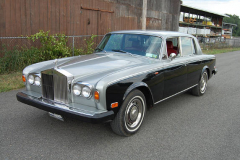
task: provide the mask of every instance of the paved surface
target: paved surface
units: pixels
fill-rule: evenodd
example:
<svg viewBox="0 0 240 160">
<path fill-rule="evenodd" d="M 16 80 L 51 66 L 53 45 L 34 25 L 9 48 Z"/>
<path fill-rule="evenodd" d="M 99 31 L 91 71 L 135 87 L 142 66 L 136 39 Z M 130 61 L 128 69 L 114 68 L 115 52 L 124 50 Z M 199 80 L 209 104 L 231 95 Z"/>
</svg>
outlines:
<svg viewBox="0 0 240 160">
<path fill-rule="evenodd" d="M 0 160 L 23 159 L 105 159 L 162 159 L 166 160 L 174 159 L 191 160 L 195 159 L 202 160 L 231 160 L 240 159 L 240 52 L 231 52 L 217 55 L 217 66 L 219 71 L 217 75 L 210 80 L 208 84 L 208 89 L 205 95 L 201 97 L 196 97 L 186 93 L 177 96 L 161 103 L 156 107 L 149 110 L 140 131 L 133 136 L 125 138 L 115 135 L 111 130 L 109 124 L 91 124 L 71 119 L 66 122 L 62 122 L 49 117 L 47 113 L 32 107 L 17 102 L 15 96 L 18 91 L 12 91 L 0 94 Z"/>
</svg>

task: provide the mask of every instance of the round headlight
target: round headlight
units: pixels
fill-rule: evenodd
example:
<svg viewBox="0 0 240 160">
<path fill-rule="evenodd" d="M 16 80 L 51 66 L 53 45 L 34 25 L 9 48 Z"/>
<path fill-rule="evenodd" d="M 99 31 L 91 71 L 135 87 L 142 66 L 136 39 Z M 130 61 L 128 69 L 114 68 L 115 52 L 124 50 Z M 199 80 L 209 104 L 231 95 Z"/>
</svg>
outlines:
<svg viewBox="0 0 240 160">
<path fill-rule="evenodd" d="M 81 94 L 81 87 L 78 85 L 74 85 L 73 88 L 73 93 L 78 96 Z"/>
<path fill-rule="evenodd" d="M 34 76 L 33 75 L 29 75 L 28 80 L 29 83 L 32 84 L 34 83 Z"/>
<path fill-rule="evenodd" d="M 41 84 L 41 78 L 39 77 L 35 77 L 35 82 L 34 82 L 36 86 L 40 86 Z"/>
<path fill-rule="evenodd" d="M 86 87 L 83 87 L 82 91 L 82 95 L 87 98 L 89 98 L 91 94 L 91 89 L 89 87 L 85 86 Z"/>
</svg>

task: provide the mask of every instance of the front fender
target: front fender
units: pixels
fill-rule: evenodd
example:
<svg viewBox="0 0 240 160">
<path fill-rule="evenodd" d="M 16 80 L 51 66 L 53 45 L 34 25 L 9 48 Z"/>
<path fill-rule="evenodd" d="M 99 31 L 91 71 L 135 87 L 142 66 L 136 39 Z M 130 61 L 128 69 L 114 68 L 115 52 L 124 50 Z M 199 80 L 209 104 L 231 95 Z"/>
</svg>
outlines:
<svg viewBox="0 0 240 160">
<path fill-rule="evenodd" d="M 129 86 L 124 95 L 123 100 L 124 101 L 127 96 L 130 92 L 136 88 L 141 87 L 146 87 L 149 91 L 151 95 L 151 97 L 153 97 L 151 92 L 147 84 L 143 82 L 137 82 L 135 83 L 134 83 L 130 86 Z"/>
<path fill-rule="evenodd" d="M 151 91 L 146 83 L 142 82 L 129 82 L 125 83 L 121 82 L 123 83 L 117 83 L 108 87 L 106 91 L 106 100 L 107 110 L 113 110 L 115 114 L 117 113 L 125 99 L 131 91 L 137 88 L 138 89 L 144 94 L 148 105 L 151 106 L 153 105 L 153 97 Z M 117 102 L 118 102 L 118 107 L 116 108 L 111 108 L 111 104 Z"/>
<path fill-rule="evenodd" d="M 210 74 L 209 70 L 210 70 L 208 66 L 204 66 L 201 72 L 201 75 L 199 81 L 201 80 L 202 75 L 205 70 L 207 71 L 208 75 L 209 78 Z"/>
</svg>

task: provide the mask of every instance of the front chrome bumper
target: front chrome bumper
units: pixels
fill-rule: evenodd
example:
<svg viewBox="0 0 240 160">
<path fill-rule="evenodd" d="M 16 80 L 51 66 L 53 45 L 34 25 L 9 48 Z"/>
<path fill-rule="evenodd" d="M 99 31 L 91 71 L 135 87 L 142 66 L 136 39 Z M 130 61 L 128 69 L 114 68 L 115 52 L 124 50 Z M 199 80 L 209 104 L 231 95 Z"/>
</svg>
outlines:
<svg viewBox="0 0 240 160">
<path fill-rule="evenodd" d="M 65 116 L 76 118 L 81 119 L 79 120 L 95 123 L 103 122 L 105 121 L 112 120 L 114 117 L 114 112 L 112 111 L 101 111 L 96 109 L 92 107 L 82 106 L 82 107 L 79 105 L 81 107 L 69 107 L 63 104 L 61 104 L 51 101 L 41 98 L 43 97 L 38 97 L 32 96 L 26 93 L 22 92 L 18 92 L 16 96 L 18 101 L 32 106 L 43 110 Z M 87 110 L 87 108 L 91 109 L 92 110 Z M 83 108 L 85 109 L 77 109 L 79 108 Z"/>
</svg>

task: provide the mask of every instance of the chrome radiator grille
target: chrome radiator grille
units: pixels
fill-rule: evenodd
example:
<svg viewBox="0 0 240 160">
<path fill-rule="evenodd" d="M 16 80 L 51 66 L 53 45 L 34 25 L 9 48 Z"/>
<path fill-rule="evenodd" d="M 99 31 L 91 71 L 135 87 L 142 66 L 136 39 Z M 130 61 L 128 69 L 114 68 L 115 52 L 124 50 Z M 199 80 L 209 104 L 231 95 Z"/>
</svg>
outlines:
<svg viewBox="0 0 240 160">
<path fill-rule="evenodd" d="M 42 80 L 42 91 L 43 97 L 49 99 L 59 102 L 64 103 L 68 103 L 68 90 L 67 85 L 68 87 L 67 81 L 67 77 L 61 73 L 58 72 L 58 71 L 51 69 L 52 70 L 47 70 L 42 72 L 41 74 Z"/>
<path fill-rule="evenodd" d="M 54 88 L 54 100 L 57 101 L 65 103 L 68 103 L 68 92 L 67 88 L 68 84 L 67 81 L 67 77 L 61 73 L 58 72 L 54 70 L 53 72 Z"/>
<path fill-rule="evenodd" d="M 41 76 L 42 82 L 42 91 L 43 97 L 49 99 L 54 100 L 54 95 L 53 80 L 53 75 L 43 74 L 43 72 Z"/>
</svg>

